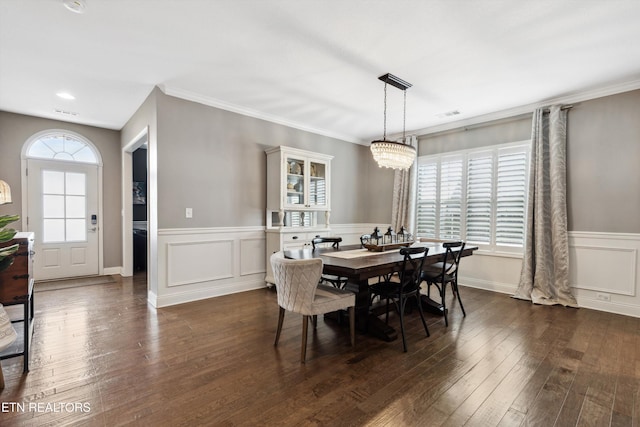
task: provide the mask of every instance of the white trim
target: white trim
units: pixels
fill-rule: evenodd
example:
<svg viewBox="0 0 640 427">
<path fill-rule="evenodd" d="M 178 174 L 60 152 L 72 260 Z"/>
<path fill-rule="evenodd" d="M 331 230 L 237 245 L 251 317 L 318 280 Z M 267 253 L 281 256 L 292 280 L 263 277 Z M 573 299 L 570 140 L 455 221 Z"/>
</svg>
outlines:
<svg viewBox="0 0 640 427">
<path fill-rule="evenodd" d="M 122 275 L 122 267 L 118 266 L 116 267 L 111 267 L 103 268 L 101 275 Z"/>
<path fill-rule="evenodd" d="M 266 230 L 266 228 L 262 226 L 258 227 L 252 226 L 245 226 L 241 227 L 217 227 L 195 228 L 167 228 L 158 230 L 158 236 L 185 235 L 194 235 L 192 234 L 200 235 L 213 234 L 232 233 L 261 232 Z"/>
<path fill-rule="evenodd" d="M 121 197 L 122 203 L 122 276 L 129 277 L 133 275 L 133 218 L 132 195 L 132 175 L 133 169 L 132 152 L 148 142 L 149 134 L 149 127 L 145 126 L 142 130 L 121 149 L 122 165 L 121 185 L 122 191 Z M 147 210 L 149 205 L 147 202 Z"/>
<path fill-rule="evenodd" d="M 170 87 L 164 84 L 158 85 L 164 94 L 178 98 L 194 102 L 251 117 L 267 121 L 273 123 L 336 139 L 358 144 L 364 144 L 363 141 L 352 136 L 336 133 L 328 130 L 311 127 L 303 124 L 272 115 L 246 107 L 234 104 L 193 92 L 182 89 Z M 370 144 L 367 141 L 366 145 Z"/>
<path fill-rule="evenodd" d="M 579 238 L 600 239 L 604 239 L 609 240 L 613 239 L 618 240 L 631 240 L 636 241 L 640 240 L 640 233 L 620 233 L 598 232 L 572 231 L 568 231 L 569 238 Z"/>
<path fill-rule="evenodd" d="M 569 104 L 581 102 L 640 89 L 640 79 L 636 79 L 628 82 L 597 88 L 559 97 L 550 98 L 534 103 L 485 114 L 469 118 L 428 127 L 416 130 L 411 132 L 419 137 L 446 131 L 508 118 L 514 117 L 525 114 L 532 114 L 535 109 L 554 104 Z"/>
<path fill-rule="evenodd" d="M 156 295 L 149 291 L 148 294 L 148 302 L 155 307 L 164 307 L 196 301 L 216 297 L 264 288 L 266 287 L 264 280 L 261 278 L 259 279 L 240 281 L 235 281 L 231 284 L 212 288 L 189 290 L 185 290 L 180 292 L 176 292 L 169 295 Z"/>
<path fill-rule="evenodd" d="M 503 283 L 479 279 L 471 277 L 467 277 L 459 276 L 459 284 L 462 286 L 486 290 L 510 295 L 515 293 L 517 288 L 517 284 Z"/>
</svg>

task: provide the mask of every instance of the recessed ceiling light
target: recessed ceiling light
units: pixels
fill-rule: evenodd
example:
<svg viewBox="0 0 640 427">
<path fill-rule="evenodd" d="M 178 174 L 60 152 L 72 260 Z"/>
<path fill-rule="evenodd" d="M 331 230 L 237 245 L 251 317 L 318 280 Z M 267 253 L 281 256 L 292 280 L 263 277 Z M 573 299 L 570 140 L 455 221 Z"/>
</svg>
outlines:
<svg viewBox="0 0 640 427">
<path fill-rule="evenodd" d="M 75 13 L 81 14 L 85 12 L 86 6 L 85 0 L 63 0 L 63 5 L 69 10 Z"/>
<path fill-rule="evenodd" d="M 55 94 L 62 99 L 71 100 L 75 100 L 75 96 L 72 95 L 66 92 L 59 92 Z"/>
</svg>

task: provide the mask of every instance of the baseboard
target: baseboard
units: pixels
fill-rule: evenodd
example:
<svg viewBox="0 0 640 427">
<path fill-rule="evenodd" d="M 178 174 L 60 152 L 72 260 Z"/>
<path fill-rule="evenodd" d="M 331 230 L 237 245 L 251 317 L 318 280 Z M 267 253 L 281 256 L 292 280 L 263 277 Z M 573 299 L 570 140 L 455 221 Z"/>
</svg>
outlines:
<svg viewBox="0 0 640 427">
<path fill-rule="evenodd" d="M 463 286 L 480 289 L 501 293 L 508 294 L 514 294 L 517 288 L 517 284 L 499 283 L 468 277 L 459 276 L 459 285 Z"/>
<path fill-rule="evenodd" d="M 101 275 L 122 275 L 122 267 L 118 267 L 113 267 L 103 268 L 103 274 Z"/>
<path fill-rule="evenodd" d="M 158 297 L 156 296 L 154 300 L 156 304 L 154 306 L 159 308 L 196 301 L 242 292 L 264 288 L 267 286 L 264 280 L 253 280 L 245 282 L 235 281 L 226 285 L 176 292 Z"/>
<path fill-rule="evenodd" d="M 633 304 L 627 304 L 615 302 L 607 302 L 591 298 L 577 297 L 577 300 L 579 307 L 601 311 L 633 317 L 640 318 L 640 312 L 637 305 Z"/>
</svg>

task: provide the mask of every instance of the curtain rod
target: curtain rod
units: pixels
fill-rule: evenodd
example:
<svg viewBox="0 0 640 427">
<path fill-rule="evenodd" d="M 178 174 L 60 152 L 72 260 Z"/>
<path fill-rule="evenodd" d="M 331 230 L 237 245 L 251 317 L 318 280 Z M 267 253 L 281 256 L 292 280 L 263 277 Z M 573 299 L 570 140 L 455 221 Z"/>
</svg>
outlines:
<svg viewBox="0 0 640 427">
<path fill-rule="evenodd" d="M 462 131 L 467 131 L 479 128 L 526 119 L 531 118 L 535 108 L 529 111 L 502 118 L 486 121 L 453 128 L 432 133 L 420 134 L 415 134 L 418 139 L 423 138 L 430 138 L 435 136 L 439 136 Z M 574 107 L 574 104 L 562 105 L 561 110 L 568 110 Z M 549 107 L 544 107 L 543 113 L 549 113 Z"/>
<path fill-rule="evenodd" d="M 560 110 L 568 110 L 574 107 L 573 106 L 572 104 L 570 105 L 565 105 L 561 107 L 560 106 Z M 545 107 L 543 110 L 543 113 L 548 113 L 550 112 L 550 108 L 549 107 Z"/>
</svg>

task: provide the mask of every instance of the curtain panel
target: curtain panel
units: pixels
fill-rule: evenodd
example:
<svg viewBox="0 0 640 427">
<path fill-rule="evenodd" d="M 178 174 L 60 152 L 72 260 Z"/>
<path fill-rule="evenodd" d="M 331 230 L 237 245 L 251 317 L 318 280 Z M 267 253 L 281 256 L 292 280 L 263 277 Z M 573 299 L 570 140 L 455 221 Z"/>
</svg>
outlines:
<svg viewBox="0 0 640 427">
<path fill-rule="evenodd" d="M 417 191 L 416 185 L 417 179 L 417 155 L 413 165 L 407 170 L 395 170 L 393 192 L 391 225 L 395 231 L 399 231 L 402 226 L 409 232 L 415 235 L 416 193 Z M 410 145 L 417 149 L 417 136 L 410 136 L 403 143 Z"/>
<path fill-rule="evenodd" d="M 551 107 L 548 114 L 542 109 L 536 109 L 533 117 L 531 159 L 529 177 L 525 250 L 519 285 L 513 297 L 531 301 L 537 304 L 551 305 L 560 304 L 566 306 L 577 307 L 577 302 L 572 294 L 569 282 L 569 258 L 566 199 L 566 156 L 567 112 L 557 105 Z"/>
</svg>

